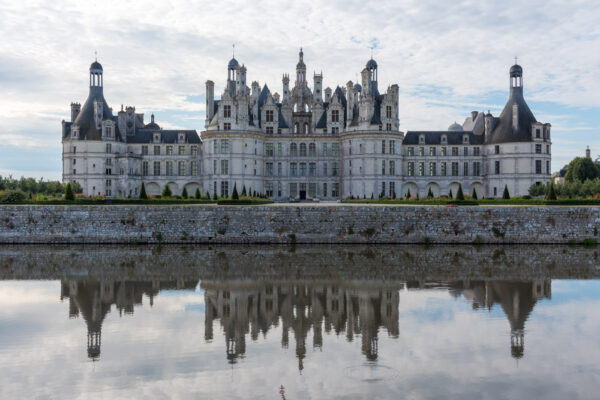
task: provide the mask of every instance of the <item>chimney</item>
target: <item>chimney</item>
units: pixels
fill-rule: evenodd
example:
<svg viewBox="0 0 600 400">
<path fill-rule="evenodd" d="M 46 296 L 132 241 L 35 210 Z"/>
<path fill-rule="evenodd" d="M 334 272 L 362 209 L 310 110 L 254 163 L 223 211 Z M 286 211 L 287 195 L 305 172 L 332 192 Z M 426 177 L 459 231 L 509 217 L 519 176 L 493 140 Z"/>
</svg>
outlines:
<svg viewBox="0 0 600 400">
<path fill-rule="evenodd" d="M 591 157 L 591 152 L 589 146 L 587 146 L 585 153 L 586 154 L 586 158 L 590 159 Z"/>
<path fill-rule="evenodd" d="M 478 114 L 478 111 L 472 111 L 471 113 L 472 119 L 474 122 Z"/>
</svg>

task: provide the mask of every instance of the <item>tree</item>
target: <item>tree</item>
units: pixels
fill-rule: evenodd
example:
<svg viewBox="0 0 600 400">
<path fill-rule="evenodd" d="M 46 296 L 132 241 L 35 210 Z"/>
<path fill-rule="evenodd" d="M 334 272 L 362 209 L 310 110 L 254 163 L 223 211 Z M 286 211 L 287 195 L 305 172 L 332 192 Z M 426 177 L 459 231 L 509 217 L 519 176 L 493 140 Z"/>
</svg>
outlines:
<svg viewBox="0 0 600 400">
<path fill-rule="evenodd" d="M 456 200 L 460 201 L 464 201 L 465 200 L 462 188 L 462 184 L 459 184 L 459 187 L 457 191 Z"/>
<path fill-rule="evenodd" d="M 213 200 L 218 200 L 217 192 L 215 191 L 213 194 Z"/>
<path fill-rule="evenodd" d="M 145 188 L 145 184 L 143 181 L 142 183 L 139 198 L 144 200 L 148 199 L 148 197 Z"/>
<path fill-rule="evenodd" d="M 453 199 L 453 193 L 451 189 L 450 188 L 448 198 L 451 199 Z"/>
<path fill-rule="evenodd" d="M 207 190 L 205 198 L 208 200 L 212 199 L 211 198 L 209 191 Z"/>
<path fill-rule="evenodd" d="M 477 193 L 475 189 L 476 188 L 473 188 L 472 197 L 475 200 L 479 199 L 478 198 Z"/>
<path fill-rule="evenodd" d="M 411 195 L 410 188 L 407 189 L 406 198 L 409 199 L 411 198 Z"/>
<path fill-rule="evenodd" d="M 374 199 L 374 196 L 372 192 L 371 197 L 371 199 Z"/>
<path fill-rule="evenodd" d="M 395 189 L 392 194 L 392 199 L 396 199 L 396 194 Z"/>
<path fill-rule="evenodd" d="M 570 182 L 578 181 L 583 182 L 588 179 L 592 180 L 600 176 L 599 167 L 591 159 L 584 157 L 576 157 L 571 161 L 567 167 L 567 171 L 565 177 L 565 181 Z"/>
<path fill-rule="evenodd" d="M 553 182 L 551 180 L 549 187 L 548 193 L 546 197 L 547 200 L 557 200 Z"/>
<path fill-rule="evenodd" d="M 183 199 L 187 199 L 188 197 L 188 193 L 186 188 L 184 187 L 182 191 L 181 196 Z"/>
<path fill-rule="evenodd" d="M 166 184 L 162 192 L 162 197 L 171 197 L 172 195 L 171 189 L 170 188 L 168 184 Z"/>
<path fill-rule="evenodd" d="M 199 199 L 201 198 L 201 194 L 199 188 L 196 188 L 195 195 L 194 194 L 195 199 Z"/>
<path fill-rule="evenodd" d="M 236 183 L 234 181 L 234 185 L 232 195 L 232 199 L 235 200 L 239 200 L 239 195 L 237 189 Z"/>
<path fill-rule="evenodd" d="M 241 196 L 245 196 L 243 197 L 247 196 L 247 194 L 245 185 L 244 183 L 243 188 L 241 194 Z"/>
<path fill-rule="evenodd" d="M 504 189 L 502 198 L 506 200 L 510 199 L 509 191 L 508 190 L 507 186 L 506 184 Z"/>
<path fill-rule="evenodd" d="M 73 201 L 74 199 L 74 194 L 70 183 L 69 182 L 66 186 L 65 191 L 65 200 L 69 201 Z"/>
<path fill-rule="evenodd" d="M 433 199 L 434 196 L 432 191 L 431 187 L 430 187 L 427 194 L 427 198 L 429 199 Z"/>
</svg>

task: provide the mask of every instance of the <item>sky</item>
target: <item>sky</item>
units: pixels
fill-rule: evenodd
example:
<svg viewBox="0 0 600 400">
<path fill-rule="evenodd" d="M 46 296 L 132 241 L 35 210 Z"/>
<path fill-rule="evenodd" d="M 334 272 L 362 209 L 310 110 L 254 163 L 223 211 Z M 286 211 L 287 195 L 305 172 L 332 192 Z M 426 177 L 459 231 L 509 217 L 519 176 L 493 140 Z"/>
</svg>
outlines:
<svg viewBox="0 0 600 400">
<path fill-rule="evenodd" d="M 524 96 L 538 121 L 552 123 L 552 171 L 558 170 L 575 156 L 582 156 L 589 144 L 594 158 L 600 153 L 600 11 L 597 0 L 460 1 L 408 0 L 384 0 L 373 2 L 344 0 L 316 1 L 200 1 L 166 0 L 161 2 L 141 1 L 46 1 L 1 1 L 0 5 L 0 175 L 61 179 L 61 121 L 70 119 L 70 102 L 83 103 L 87 97 L 89 66 L 96 56 L 104 68 L 104 95 L 114 112 L 129 104 L 145 115 L 147 123 L 152 112 L 163 128 L 204 130 L 205 108 L 205 80 L 214 80 L 216 97 L 222 93 L 227 73 L 226 68 L 235 44 L 235 58 L 247 67 L 247 80 L 267 84 L 272 92 L 282 93 L 281 74 L 293 75 L 301 45 L 308 72 L 324 72 L 324 87 L 343 86 L 349 80 L 356 81 L 372 50 L 379 67 L 379 90 L 397 82 L 400 89 L 400 130 L 443 130 L 455 121 L 462 123 L 472 110 L 500 113 L 508 97 L 508 71 L 516 56 L 524 71 Z"/>
</svg>

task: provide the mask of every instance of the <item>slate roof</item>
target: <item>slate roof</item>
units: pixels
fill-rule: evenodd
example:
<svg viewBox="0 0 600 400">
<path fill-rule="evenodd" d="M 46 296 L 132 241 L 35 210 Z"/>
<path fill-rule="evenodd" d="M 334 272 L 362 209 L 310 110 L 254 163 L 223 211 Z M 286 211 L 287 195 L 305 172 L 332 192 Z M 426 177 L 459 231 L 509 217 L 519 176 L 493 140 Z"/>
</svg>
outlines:
<svg viewBox="0 0 600 400">
<path fill-rule="evenodd" d="M 484 144 L 484 135 L 476 135 L 472 132 L 466 131 L 408 131 L 403 140 L 403 145 L 419 145 L 419 137 L 422 133 L 425 137 L 425 145 L 437 145 L 442 144 L 441 138 L 444 133 L 447 137 L 447 145 L 463 145 L 463 135 L 469 135 L 469 144 L 476 144 L 480 145 Z"/>
<path fill-rule="evenodd" d="M 98 100 L 103 102 L 103 119 L 113 119 L 116 123 L 116 119 L 113 115 L 111 110 L 103 96 L 103 92 L 101 87 L 91 87 L 89 95 L 72 125 L 78 125 L 80 129 L 80 140 L 101 140 L 101 131 L 97 129 L 94 123 L 94 100 Z M 116 129 L 116 138 L 120 139 L 120 133 L 117 126 Z M 68 131 L 70 136 L 70 128 Z"/>
<path fill-rule="evenodd" d="M 488 139 L 489 143 L 494 144 L 517 142 L 527 142 L 532 140 L 531 133 L 531 128 L 533 123 L 537 122 L 533 114 L 526 103 L 523 94 L 523 88 L 511 88 L 511 92 L 508 101 L 499 117 L 494 119 L 495 125 Z M 517 105 L 518 117 L 518 129 L 513 129 L 513 106 Z"/>
<path fill-rule="evenodd" d="M 198 133 L 194 130 L 156 130 L 143 128 L 141 129 L 137 129 L 134 135 L 127 136 L 127 143 L 154 143 L 153 134 L 157 132 L 161 134 L 161 143 L 171 144 L 169 143 L 177 144 L 178 134 L 183 132 L 186 136 L 186 143 L 197 144 L 201 143 Z"/>
</svg>

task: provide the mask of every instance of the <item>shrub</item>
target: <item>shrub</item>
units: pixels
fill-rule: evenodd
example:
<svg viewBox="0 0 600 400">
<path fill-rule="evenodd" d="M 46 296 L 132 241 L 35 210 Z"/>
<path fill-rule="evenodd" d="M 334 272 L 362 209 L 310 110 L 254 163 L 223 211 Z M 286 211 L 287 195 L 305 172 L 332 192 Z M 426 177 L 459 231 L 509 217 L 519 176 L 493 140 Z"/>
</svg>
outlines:
<svg viewBox="0 0 600 400">
<path fill-rule="evenodd" d="M 451 189 L 450 188 L 448 198 L 451 199 L 453 199 L 453 194 Z"/>
<path fill-rule="evenodd" d="M 409 199 L 411 198 L 411 194 L 410 189 L 407 189 L 406 198 Z"/>
<path fill-rule="evenodd" d="M 148 199 L 147 192 L 146 194 L 145 185 L 143 181 L 142 183 L 140 193 L 140 194 L 139 198 L 144 200 Z"/>
<path fill-rule="evenodd" d="M 242 189 L 241 196 L 247 196 L 247 194 L 245 184 L 244 184 Z"/>
<path fill-rule="evenodd" d="M 478 199 L 476 190 L 475 189 L 474 187 L 472 193 L 472 197 L 475 201 L 476 200 Z"/>
<path fill-rule="evenodd" d="M 218 197 L 216 191 L 213 193 L 213 200 L 218 200 Z"/>
<path fill-rule="evenodd" d="M 172 193 L 170 188 L 168 184 L 166 184 L 162 192 L 162 197 L 172 197 Z"/>
<path fill-rule="evenodd" d="M 208 200 L 212 199 L 211 198 L 209 191 L 207 190 L 205 198 Z"/>
<path fill-rule="evenodd" d="M 548 193 L 546 197 L 547 200 L 557 200 L 553 182 L 551 180 L 551 184 L 550 182 Z"/>
<path fill-rule="evenodd" d="M 507 186 L 506 184 L 504 189 L 502 198 L 505 200 L 511 199 L 510 198 L 509 192 Z"/>
<path fill-rule="evenodd" d="M 70 201 L 74 201 L 74 194 L 70 183 L 69 182 L 66 186 L 65 191 L 65 200 Z"/>
<path fill-rule="evenodd" d="M 187 199 L 188 197 L 188 193 L 186 188 L 184 187 L 182 191 L 181 196 L 183 199 Z"/>
<path fill-rule="evenodd" d="M 427 196 L 428 199 L 432 199 L 434 196 L 432 192 L 431 187 L 430 187 L 428 191 Z"/>
<path fill-rule="evenodd" d="M 239 200 L 239 195 L 237 189 L 236 183 L 234 181 L 234 185 L 232 195 L 232 200 Z"/>
<path fill-rule="evenodd" d="M 461 201 L 465 200 L 464 199 L 464 196 L 462 188 L 462 184 L 459 184 L 459 187 L 457 191 L 456 200 Z"/>
<path fill-rule="evenodd" d="M 26 194 L 22 191 L 18 189 L 14 189 L 16 190 L 6 190 L 0 193 L 0 203 L 15 203 L 22 202 L 26 200 Z"/>
</svg>

